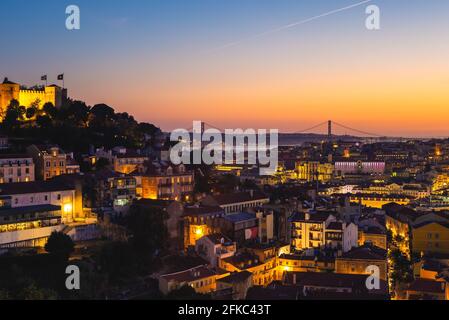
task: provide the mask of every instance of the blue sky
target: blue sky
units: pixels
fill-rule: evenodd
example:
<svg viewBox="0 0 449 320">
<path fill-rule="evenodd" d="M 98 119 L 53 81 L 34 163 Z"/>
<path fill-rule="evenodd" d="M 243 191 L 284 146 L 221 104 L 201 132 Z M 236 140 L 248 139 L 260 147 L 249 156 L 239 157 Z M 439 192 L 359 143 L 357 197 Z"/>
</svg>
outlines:
<svg viewBox="0 0 449 320">
<path fill-rule="evenodd" d="M 350 88 L 355 76 L 370 78 L 369 64 L 378 71 L 384 67 L 386 74 L 397 66 L 398 82 L 409 77 L 410 66 L 425 65 L 412 74 L 418 77 L 424 76 L 426 63 L 436 72 L 440 68 L 449 72 L 448 58 L 449 0 L 385 0 L 371 1 L 381 8 L 381 31 L 371 32 L 364 27 L 366 4 L 310 23 L 255 39 L 252 36 L 281 26 L 359 2 L 359 0 L 109 0 L 70 1 L 50 0 L 16 0 L 3 3 L 0 13 L 0 26 L 2 41 L 6 46 L 0 50 L 0 76 L 29 85 L 38 83 L 41 74 L 48 74 L 51 83 L 61 71 L 66 74 L 66 84 L 72 96 L 92 104 L 104 102 L 121 111 L 128 111 L 141 120 L 152 121 L 166 129 L 178 127 L 193 120 L 203 120 L 214 123 L 221 127 L 233 124 L 251 126 L 252 114 L 261 112 L 257 125 L 267 127 L 270 123 L 286 131 L 311 124 L 320 118 L 313 114 L 314 106 L 313 99 L 295 93 L 300 86 L 300 93 L 317 92 L 319 79 L 325 80 L 322 88 L 323 96 L 317 97 L 316 105 L 323 106 L 324 117 L 342 121 L 341 112 L 324 107 L 335 98 L 342 104 L 347 103 L 348 109 L 344 113 L 354 113 L 354 119 L 345 122 L 360 121 L 361 105 L 348 93 L 347 97 L 333 94 L 332 83 L 340 72 L 343 78 L 353 76 L 341 90 Z M 67 31 L 65 27 L 65 7 L 70 4 L 77 4 L 81 11 L 81 31 Z M 284 113 L 292 112 L 293 100 L 304 111 L 286 118 L 270 114 L 270 105 Z M 404 99 L 400 100 L 399 116 L 405 115 L 408 101 L 407 92 L 403 90 Z M 375 87 L 383 97 L 378 101 L 384 105 L 388 100 L 388 88 Z M 394 124 L 385 124 L 385 133 L 395 133 Z M 241 40 L 237 46 L 214 51 L 224 45 Z M 234 110 L 250 110 L 236 118 Z M 426 92 L 417 100 L 424 101 L 432 92 Z M 412 130 L 401 130 L 406 134 L 415 134 Z M 416 105 L 413 110 L 420 110 L 423 105 Z M 218 117 L 214 105 L 221 110 Z M 447 79 L 438 74 L 438 81 Z M 306 87 L 313 81 L 313 88 Z M 417 111 L 413 116 L 420 117 Z M 445 130 L 441 127 L 438 134 Z"/>
</svg>

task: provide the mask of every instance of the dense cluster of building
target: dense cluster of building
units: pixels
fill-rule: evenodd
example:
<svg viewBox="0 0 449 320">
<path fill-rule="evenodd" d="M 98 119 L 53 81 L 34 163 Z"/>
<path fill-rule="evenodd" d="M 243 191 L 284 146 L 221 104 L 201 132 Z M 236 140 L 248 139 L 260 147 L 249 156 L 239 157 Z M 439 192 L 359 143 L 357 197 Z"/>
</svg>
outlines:
<svg viewBox="0 0 449 320">
<path fill-rule="evenodd" d="M 154 208 L 166 212 L 170 257 L 182 261 L 192 257 L 195 263 L 167 266 L 151 276 L 157 279 L 161 294 L 168 294 L 185 286 L 217 299 L 449 299 L 449 140 L 382 141 L 343 140 L 332 139 L 279 148 L 279 163 L 275 175 L 261 176 L 258 166 L 230 164 L 212 166 L 207 171 L 192 165 L 174 165 L 169 161 L 170 145 L 164 136 L 150 148 L 134 149 L 118 146 L 111 149 L 90 147 L 87 154 L 75 154 L 54 145 L 34 144 L 22 146 L 22 154 L 10 137 L 0 136 L 0 254 L 12 249 L 43 247 L 53 231 L 65 232 L 75 241 L 93 241 L 110 237 L 100 226 L 126 216 L 133 205 L 151 213 Z M 12 93 L 24 99 L 27 93 L 6 80 L 1 88 L 13 88 Z M 195 188 L 197 175 L 207 179 L 211 189 L 199 191 Z M 232 176 L 233 185 L 223 188 L 223 180 Z M 366 282 L 375 275 L 376 285 L 370 287 Z M 85 164 L 94 170 L 82 170 Z"/>
<path fill-rule="evenodd" d="M 284 147 L 280 149 L 280 163 L 276 174 L 270 177 L 258 175 L 255 167 L 234 164 L 215 166 L 216 175 L 234 175 L 244 184 L 249 182 L 260 191 L 250 190 L 207 196 L 193 208 L 186 207 L 184 213 L 184 250 L 203 258 L 204 264 L 165 274 L 159 277 L 161 291 L 166 294 L 184 285 L 191 285 L 198 293 L 211 293 L 214 298 L 255 299 L 445 299 L 449 299 L 449 219 L 448 204 L 449 162 L 447 141 L 397 141 L 367 142 L 360 140 L 353 142 L 339 142 L 305 143 L 299 147 Z M 368 289 L 366 282 L 372 273 L 373 267 L 378 271 L 379 287 Z"/>
</svg>

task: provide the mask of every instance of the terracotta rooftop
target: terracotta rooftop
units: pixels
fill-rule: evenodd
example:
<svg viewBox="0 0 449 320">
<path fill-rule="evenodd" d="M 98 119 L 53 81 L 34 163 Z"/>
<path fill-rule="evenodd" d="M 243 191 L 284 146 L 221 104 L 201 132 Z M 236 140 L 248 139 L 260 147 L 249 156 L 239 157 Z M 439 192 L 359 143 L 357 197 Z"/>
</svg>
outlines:
<svg viewBox="0 0 449 320">
<path fill-rule="evenodd" d="M 35 193 L 54 192 L 59 191 L 74 190 L 74 186 L 68 186 L 67 184 L 56 181 L 36 181 L 32 182 L 9 183 L 0 185 L 0 195 L 7 195 L 26 194 Z"/>
<path fill-rule="evenodd" d="M 189 282 L 197 280 L 214 276 L 217 273 L 204 266 L 198 266 L 193 268 L 179 272 L 163 275 L 161 277 L 168 281 L 183 282 Z"/>
<path fill-rule="evenodd" d="M 224 244 L 229 244 L 233 241 L 226 236 L 220 233 L 215 233 L 217 234 L 211 234 L 206 236 L 211 242 L 215 244 L 219 244 L 223 243 Z"/>
<path fill-rule="evenodd" d="M 367 275 L 349 274 L 329 273 L 307 272 L 286 272 L 286 283 L 292 284 L 298 286 L 316 287 L 331 288 L 350 288 L 354 291 L 365 292 L 367 291 L 366 284 Z M 380 291 L 385 291 L 386 287 L 386 282 L 381 280 L 381 287 Z"/>
<path fill-rule="evenodd" d="M 309 218 L 310 219 L 306 220 L 306 214 L 303 212 L 297 212 L 289 219 L 293 222 L 305 222 L 307 221 L 313 223 L 321 223 L 325 221 L 329 218 L 330 215 L 335 214 L 337 213 L 333 212 L 323 212 L 317 211 L 319 212 L 313 212 L 309 213 Z"/>
<path fill-rule="evenodd" d="M 255 191 L 251 194 L 250 192 L 240 192 L 236 193 L 224 194 L 213 196 L 213 197 L 218 204 L 219 205 L 224 205 L 236 203 L 248 202 L 256 200 L 268 199 L 269 197 L 263 193 L 259 191 Z"/>
<path fill-rule="evenodd" d="M 219 279 L 221 280 L 216 280 L 218 281 L 228 283 L 237 283 L 245 281 L 250 277 L 252 276 L 252 273 L 248 271 L 243 271 L 239 272 L 236 272 L 226 277 Z"/>
<path fill-rule="evenodd" d="M 0 159 L 32 159 L 32 157 L 26 154 L 0 154 Z"/>
<path fill-rule="evenodd" d="M 387 256 L 387 254 L 386 250 L 380 248 L 370 244 L 365 244 L 365 245 L 355 248 L 343 254 L 341 258 L 336 258 L 339 259 L 345 259 L 366 260 L 385 260 Z"/>
<path fill-rule="evenodd" d="M 413 282 L 412 282 L 407 290 L 410 291 L 424 292 L 433 293 L 439 293 L 443 294 L 445 291 L 445 283 L 434 280 L 426 279 L 417 279 Z"/>
<path fill-rule="evenodd" d="M 328 226 L 327 225 L 326 230 L 336 230 L 340 231 L 344 228 L 341 227 L 343 226 L 341 222 L 330 222 Z"/>
<path fill-rule="evenodd" d="M 185 207 L 184 210 L 184 216 L 192 216 L 218 214 L 224 214 L 224 210 L 221 208 L 217 206 L 194 206 L 190 207 Z"/>
</svg>

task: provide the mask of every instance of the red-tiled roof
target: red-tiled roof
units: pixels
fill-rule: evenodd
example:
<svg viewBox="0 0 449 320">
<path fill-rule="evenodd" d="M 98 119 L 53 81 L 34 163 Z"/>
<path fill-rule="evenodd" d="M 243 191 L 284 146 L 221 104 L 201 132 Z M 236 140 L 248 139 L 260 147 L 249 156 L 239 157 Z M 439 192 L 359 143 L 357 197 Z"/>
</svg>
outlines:
<svg viewBox="0 0 449 320">
<path fill-rule="evenodd" d="M 259 191 L 255 191 L 251 194 L 250 192 L 240 192 L 236 193 L 224 194 L 213 196 L 216 202 L 220 205 L 225 205 L 235 203 L 239 203 L 248 202 L 256 200 L 268 199 L 269 197 L 267 196 L 263 193 Z"/>
<path fill-rule="evenodd" d="M 220 244 L 222 243 L 227 244 L 232 243 L 232 240 L 230 239 L 226 236 L 220 233 L 215 233 L 217 234 L 211 234 L 206 236 L 212 243 L 216 244 Z"/>
<path fill-rule="evenodd" d="M 329 273 L 307 272 L 286 272 L 286 282 L 292 284 L 296 281 L 295 285 L 300 286 L 319 287 L 330 288 L 328 287 L 341 288 L 350 288 L 355 291 L 367 291 L 366 284 L 367 275 L 349 274 Z M 386 288 L 386 282 L 381 280 L 381 291 Z"/>
<path fill-rule="evenodd" d="M 445 283 L 434 280 L 426 279 L 416 279 L 415 281 L 411 283 L 408 289 L 408 291 L 426 292 L 433 293 L 438 293 L 443 294 L 445 291 Z"/>
<path fill-rule="evenodd" d="M 373 245 L 367 244 L 364 245 L 356 248 L 355 248 L 343 254 L 344 255 L 340 258 L 336 258 L 339 259 L 346 259 L 367 260 L 385 260 L 387 256 L 387 254 L 386 250 L 380 248 Z"/>
<path fill-rule="evenodd" d="M 221 208 L 217 206 L 196 206 L 194 207 L 185 207 L 184 210 L 184 216 L 196 216 L 201 215 L 220 214 L 224 214 L 224 210 Z"/>
<path fill-rule="evenodd" d="M 54 192 L 59 191 L 74 190 L 74 186 L 68 186 L 67 184 L 54 181 L 36 181 L 32 182 L 26 182 L 16 183 L 0 184 L 0 195 L 5 195 L 26 194 L 33 193 Z"/>
<path fill-rule="evenodd" d="M 213 271 L 204 266 L 197 266 L 197 267 L 179 272 L 170 274 L 162 275 L 161 278 L 163 278 L 168 281 L 185 282 L 189 282 L 205 278 L 211 277 L 217 274 Z"/>
<path fill-rule="evenodd" d="M 342 229 L 342 223 L 340 222 L 330 222 L 328 226 L 327 225 L 326 230 L 337 230 L 341 231 Z"/>
<path fill-rule="evenodd" d="M 294 214 L 294 215 L 291 219 L 291 221 L 296 222 L 302 222 L 309 221 L 307 222 L 316 223 L 321 223 L 325 221 L 329 218 L 330 215 L 336 215 L 336 212 L 313 212 L 309 213 L 309 215 L 308 220 L 306 220 L 306 214 L 303 212 L 298 212 Z"/>
<path fill-rule="evenodd" d="M 237 283 L 245 281 L 250 277 L 252 276 L 252 273 L 248 271 L 243 271 L 239 272 L 236 272 L 226 277 L 219 279 L 221 280 L 216 280 L 218 281 L 228 283 Z"/>
<path fill-rule="evenodd" d="M 26 154 L 0 154 L 0 159 L 32 159 L 32 157 Z"/>
</svg>

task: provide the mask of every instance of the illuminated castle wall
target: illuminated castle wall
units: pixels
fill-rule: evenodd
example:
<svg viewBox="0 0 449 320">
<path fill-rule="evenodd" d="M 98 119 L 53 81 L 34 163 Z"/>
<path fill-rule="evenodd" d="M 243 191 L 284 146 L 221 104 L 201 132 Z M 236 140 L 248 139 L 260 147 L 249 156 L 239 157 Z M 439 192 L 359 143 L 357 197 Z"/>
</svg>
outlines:
<svg viewBox="0 0 449 320">
<path fill-rule="evenodd" d="M 17 100 L 21 106 L 30 107 L 34 103 L 38 102 L 38 107 L 42 108 L 44 104 L 48 102 L 52 103 L 55 107 L 59 108 L 66 97 L 66 89 L 63 89 L 55 85 L 47 86 L 42 90 L 27 90 L 21 89 L 19 84 L 12 82 L 6 78 L 0 85 L 0 118 L 3 117 L 7 107 L 13 99 Z"/>
</svg>

